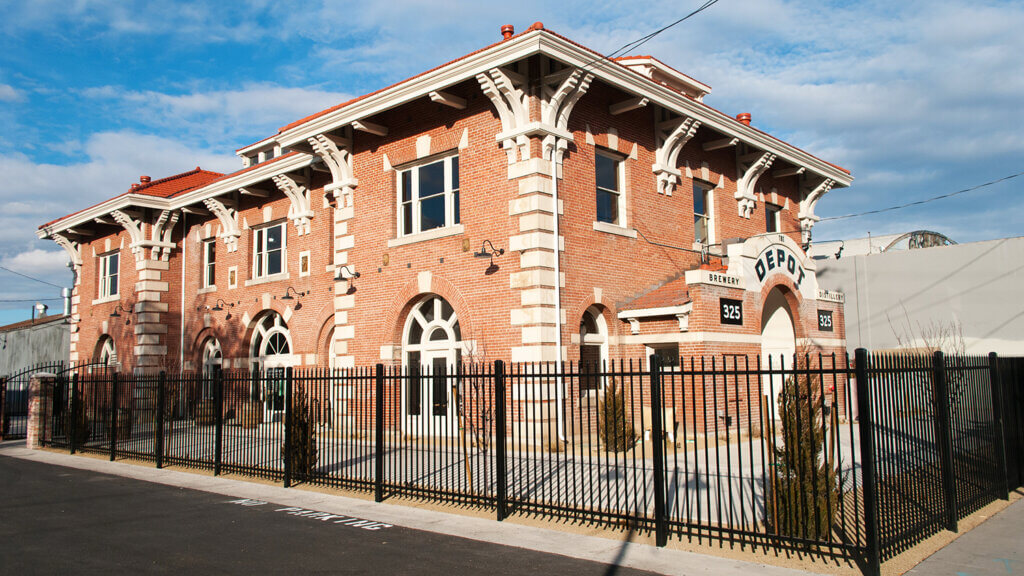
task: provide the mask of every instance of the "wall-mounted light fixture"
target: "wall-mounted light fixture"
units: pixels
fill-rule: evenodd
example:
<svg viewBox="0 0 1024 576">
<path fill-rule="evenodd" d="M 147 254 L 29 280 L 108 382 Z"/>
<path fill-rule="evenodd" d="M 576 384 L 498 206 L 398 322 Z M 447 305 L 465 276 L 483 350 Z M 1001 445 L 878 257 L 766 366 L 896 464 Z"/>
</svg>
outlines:
<svg viewBox="0 0 1024 576">
<path fill-rule="evenodd" d="M 490 240 L 483 240 L 480 251 L 474 253 L 474 257 L 479 258 L 489 258 L 490 264 L 484 273 L 488 275 L 495 273 L 498 269 L 498 267 L 493 261 L 495 257 L 499 257 L 504 254 L 504 249 L 500 248 L 495 248 L 493 244 Z M 487 246 L 490 246 L 490 251 L 487 250 Z"/>
<path fill-rule="evenodd" d="M 335 282 L 348 281 L 348 289 L 346 293 L 349 294 L 355 293 L 356 289 L 352 281 L 354 279 L 360 278 L 361 274 L 357 271 L 353 271 L 347 266 L 338 266 L 338 273 L 335 278 Z"/>
<path fill-rule="evenodd" d="M 127 325 L 131 324 L 130 315 L 134 314 L 130 305 L 126 310 L 119 302 L 115 309 L 109 316 L 113 318 L 120 318 L 121 314 L 118 312 L 123 312 L 130 317 L 126 318 L 125 324 Z"/>
<path fill-rule="evenodd" d="M 218 298 L 214 306 L 210 310 L 216 312 L 223 311 L 225 307 L 234 307 L 236 303 L 227 303 L 222 298 Z M 225 317 L 226 320 L 230 320 L 233 315 L 229 312 Z"/>
<path fill-rule="evenodd" d="M 840 241 L 840 245 L 838 249 L 835 254 L 835 257 L 837 260 L 840 259 L 842 252 L 845 246 L 845 241 L 841 240 Z"/>
</svg>

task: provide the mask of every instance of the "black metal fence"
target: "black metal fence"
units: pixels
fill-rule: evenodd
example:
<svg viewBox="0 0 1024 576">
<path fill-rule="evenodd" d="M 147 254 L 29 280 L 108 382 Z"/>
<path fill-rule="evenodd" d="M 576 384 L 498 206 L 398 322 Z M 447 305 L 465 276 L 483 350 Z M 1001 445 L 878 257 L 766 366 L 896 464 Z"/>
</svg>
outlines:
<svg viewBox="0 0 1024 576">
<path fill-rule="evenodd" d="M 37 363 L 15 373 L 0 377 L 0 439 L 14 439 L 25 438 L 27 433 L 29 390 L 29 382 L 34 374 L 45 372 L 50 373 L 61 373 L 64 369 L 63 361 Z"/>
<path fill-rule="evenodd" d="M 855 357 L 815 355 L 768 362 L 737 356 L 680 359 L 677 365 L 662 366 L 658 357 L 603 366 L 493 363 L 449 367 L 444 360 L 413 366 L 350 369 L 124 375 L 97 366 L 72 372 L 56 381 L 43 435 L 54 446 L 153 461 L 158 466 L 185 466 L 282 480 L 371 491 L 378 501 L 396 494 L 490 507 L 499 521 L 511 514 L 557 515 L 595 523 L 652 531 L 661 546 L 670 538 L 729 540 L 758 546 L 798 548 L 858 559 L 867 573 L 877 573 L 879 563 L 941 529 L 956 529 L 958 520 L 1024 482 L 1024 358 L 870 355 L 859 349 Z"/>
</svg>

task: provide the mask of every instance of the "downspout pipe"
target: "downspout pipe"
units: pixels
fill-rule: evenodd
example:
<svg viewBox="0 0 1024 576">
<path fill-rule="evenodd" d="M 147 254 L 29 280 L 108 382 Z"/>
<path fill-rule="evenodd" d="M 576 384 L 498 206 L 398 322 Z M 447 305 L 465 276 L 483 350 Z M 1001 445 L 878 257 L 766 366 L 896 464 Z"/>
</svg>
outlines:
<svg viewBox="0 0 1024 576">
<path fill-rule="evenodd" d="M 188 213 L 182 213 L 182 220 L 183 232 L 181 240 L 182 245 L 181 256 L 181 271 L 180 286 L 181 284 L 180 316 L 179 335 L 180 333 L 179 352 L 179 369 L 184 370 L 184 339 L 185 317 L 185 281 L 186 259 L 186 251 L 188 231 L 187 218 L 188 220 Z"/>
<path fill-rule="evenodd" d="M 556 372 L 557 376 L 556 391 L 556 403 L 557 407 L 556 418 L 558 439 L 563 445 L 566 441 L 564 416 L 565 400 L 565 383 L 563 375 L 562 342 L 562 323 L 560 253 L 560 232 L 559 223 L 560 219 L 558 193 L 557 154 L 559 140 L 556 139 L 555 145 L 551 147 L 550 159 L 551 163 L 551 175 L 553 196 L 554 224 L 554 246 L 555 256 L 554 260 L 555 280 L 556 340 Z"/>
</svg>

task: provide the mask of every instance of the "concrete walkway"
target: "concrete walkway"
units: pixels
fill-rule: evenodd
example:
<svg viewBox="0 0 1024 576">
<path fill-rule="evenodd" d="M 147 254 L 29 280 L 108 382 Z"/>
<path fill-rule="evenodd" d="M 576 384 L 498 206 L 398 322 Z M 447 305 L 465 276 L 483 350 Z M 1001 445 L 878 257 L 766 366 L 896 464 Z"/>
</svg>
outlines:
<svg viewBox="0 0 1024 576">
<path fill-rule="evenodd" d="M 0 443 L 0 455 L 67 467 L 86 470 L 239 498 L 246 498 L 308 509 L 369 519 L 403 527 L 545 552 L 666 574 L 734 576 L 792 576 L 812 573 L 767 565 L 607 539 L 486 519 L 469 517 L 387 503 L 378 503 L 352 498 L 247 482 L 241 480 L 195 474 L 174 470 L 154 468 L 45 451 L 26 450 L 21 442 Z"/>
<path fill-rule="evenodd" d="M 981 576 L 1015 574 L 1024 574 L 1024 498 L 1004 509 L 994 516 L 958 538 L 910 570 L 906 575 L 937 576 Z"/>
</svg>

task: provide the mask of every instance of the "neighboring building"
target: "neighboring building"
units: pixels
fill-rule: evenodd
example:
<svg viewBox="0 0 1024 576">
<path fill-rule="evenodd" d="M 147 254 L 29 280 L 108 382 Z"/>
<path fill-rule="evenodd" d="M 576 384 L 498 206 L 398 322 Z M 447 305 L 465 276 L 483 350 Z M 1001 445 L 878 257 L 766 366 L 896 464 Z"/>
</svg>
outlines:
<svg viewBox="0 0 1024 576">
<path fill-rule="evenodd" d="M 23 321 L 0 327 L 0 376 L 15 374 L 36 365 L 48 363 L 69 362 L 70 342 L 69 317 L 60 314 L 56 314 Z"/>
<path fill-rule="evenodd" d="M 818 281 L 821 287 L 843 292 L 847 297 L 846 331 L 848 348 L 865 347 L 874 350 L 898 348 L 934 348 L 939 345 L 947 351 L 962 351 L 972 354 L 998 353 L 1008 355 L 1024 355 L 1024 301 L 1019 297 L 1024 283 L 1024 241 L 1023 237 L 959 244 L 935 232 L 919 231 L 870 239 L 871 250 L 865 249 L 868 239 L 845 240 L 845 247 L 837 260 L 838 241 L 812 247 L 811 254 L 817 253 Z"/>
<path fill-rule="evenodd" d="M 800 247 L 810 239 L 816 202 L 829 190 L 850 185 L 850 173 L 750 126 L 750 114 L 732 118 L 702 103 L 711 88 L 647 56 L 608 60 L 536 23 L 530 29 L 427 72 L 289 124 L 273 136 L 239 150 L 245 168 L 227 176 L 198 169 L 153 182 L 147 177 L 118 197 L 44 225 L 38 233 L 66 248 L 77 270 L 73 307 L 72 360 L 117 358 L 125 368 L 148 371 L 173 365 L 188 369 L 370 366 L 377 363 L 442 367 L 461 360 L 556 361 L 606 361 L 647 355 L 791 353 L 798 344 L 845 351 L 842 296 L 819 291 L 813 262 Z M 431 388 L 412 392 L 430 405 Z"/>
</svg>

